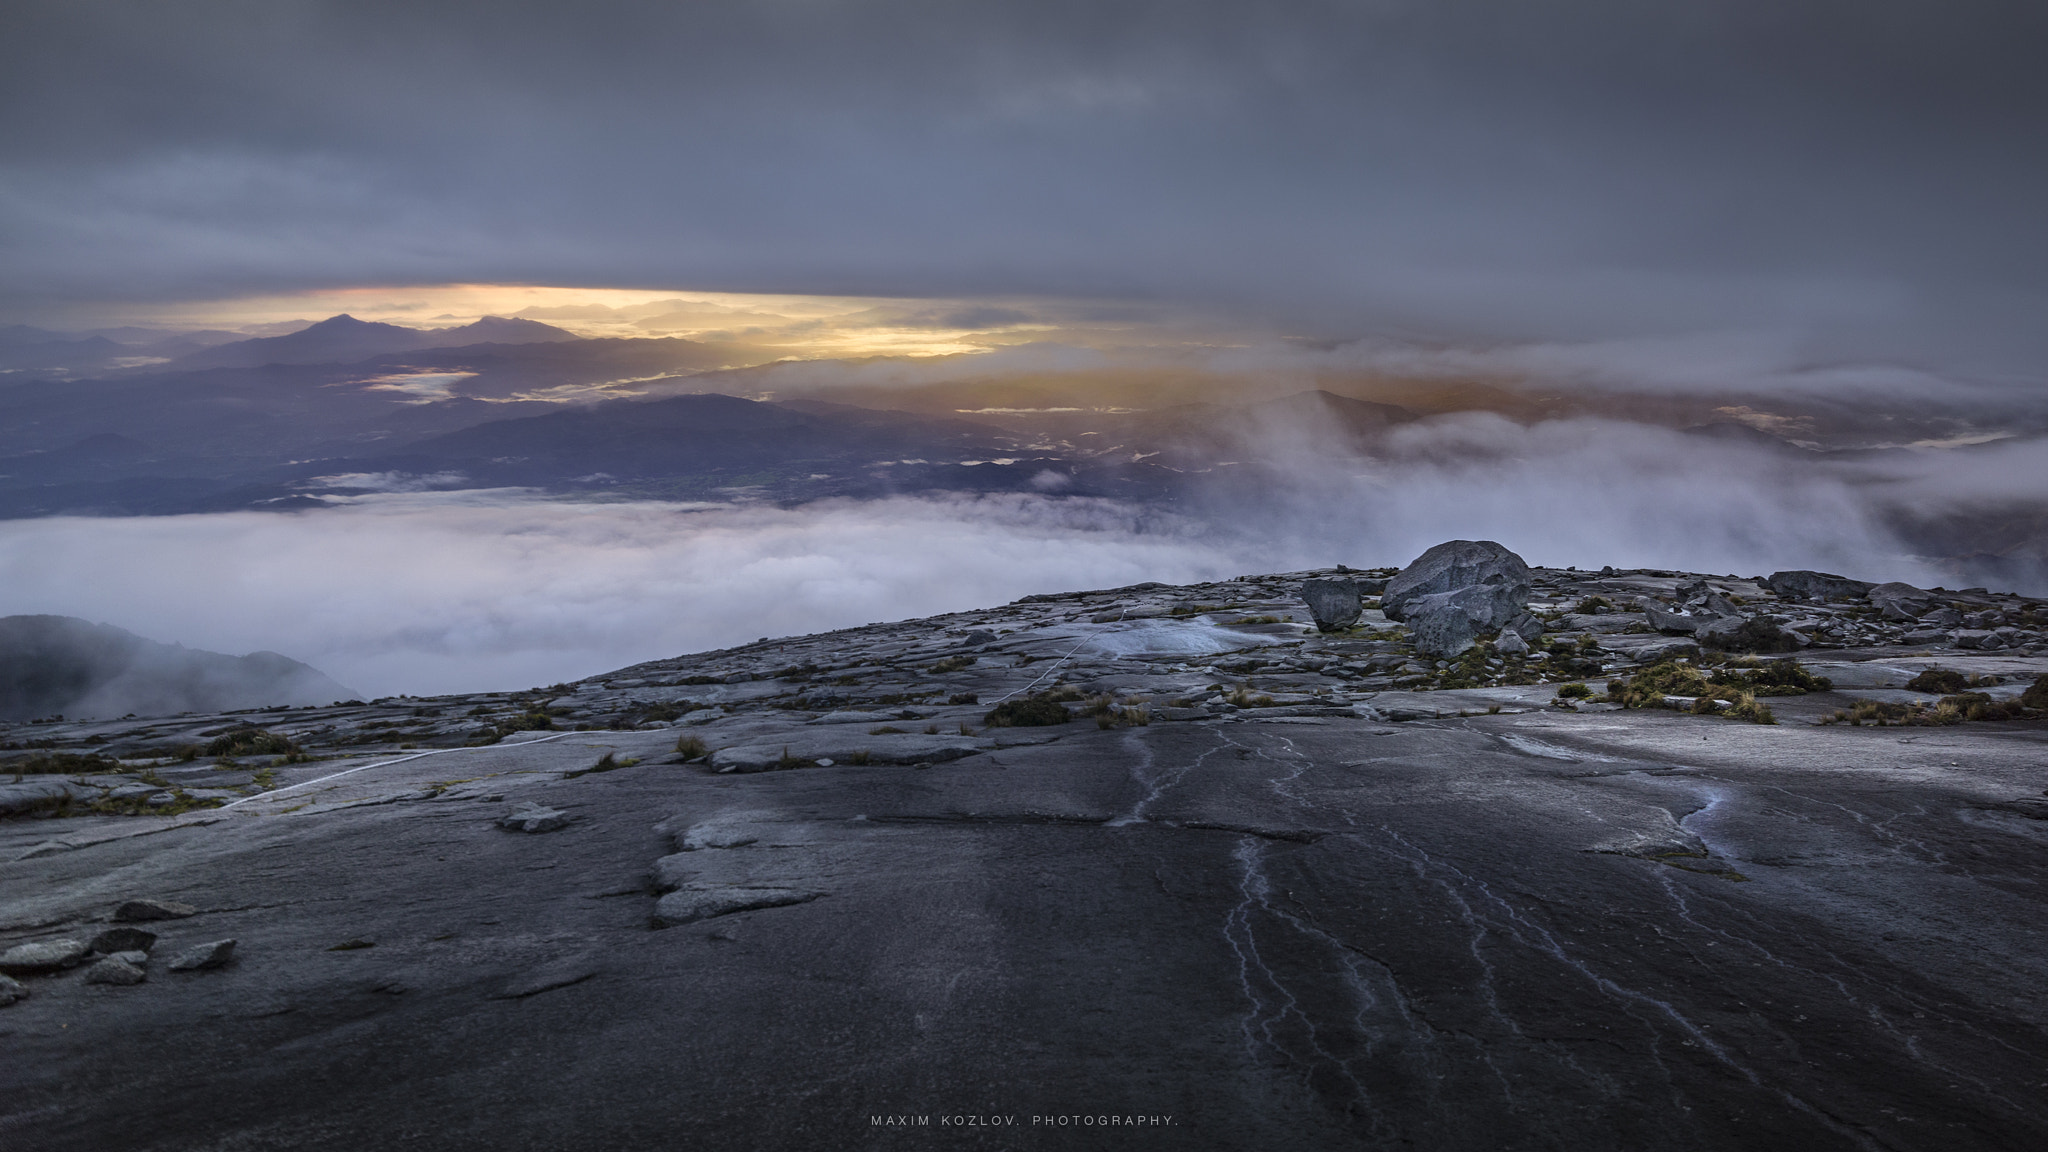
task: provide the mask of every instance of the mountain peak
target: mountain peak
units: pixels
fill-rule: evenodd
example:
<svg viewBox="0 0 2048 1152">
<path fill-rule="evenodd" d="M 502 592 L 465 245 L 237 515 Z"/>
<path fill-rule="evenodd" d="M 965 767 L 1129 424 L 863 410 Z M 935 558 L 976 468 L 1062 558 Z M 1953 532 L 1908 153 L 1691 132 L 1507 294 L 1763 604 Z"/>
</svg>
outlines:
<svg viewBox="0 0 2048 1152">
<path fill-rule="evenodd" d="M 457 327 L 438 330 L 432 333 L 437 341 L 452 341 L 459 336 L 461 343 L 525 343 L 556 342 L 582 339 L 577 334 L 537 321 L 514 317 L 484 316 L 475 322 Z"/>
<path fill-rule="evenodd" d="M 325 319 L 300 330 L 298 334 L 311 333 L 325 334 L 388 329 L 413 330 L 386 323 L 360 320 L 349 314 L 343 313 Z"/>
</svg>

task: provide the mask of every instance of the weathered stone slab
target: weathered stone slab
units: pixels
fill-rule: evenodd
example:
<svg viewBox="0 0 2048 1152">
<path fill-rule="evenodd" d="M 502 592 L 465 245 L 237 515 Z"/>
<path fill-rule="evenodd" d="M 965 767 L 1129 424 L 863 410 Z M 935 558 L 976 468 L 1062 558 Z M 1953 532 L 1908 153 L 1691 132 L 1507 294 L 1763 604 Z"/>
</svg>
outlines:
<svg viewBox="0 0 2048 1152">
<path fill-rule="evenodd" d="M 224 939 L 206 943 L 187 949 L 171 960 L 168 966 L 172 971 L 189 971 L 215 969 L 223 966 L 231 961 L 237 941 L 233 939 Z"/>
<path fill-rule="evenodd" d="M 792 732 L 790 740 L 771 744 L 755 744 L 722 749 L 712 754 L 710 765 L 718 772 L 755 772 L 771 770 L 781 766 L 830 759 L 839 764 L 857 764 L 863 757 L 871 764 L 939 763 L 965 757 L 996 747 L 995 741 L 986 738 L 912 733 L 875 735 L 805 729 Z"/>
<path fill-rule="evenodd" d="M 122 986 L 140 984 L 147 979 L 145 970 L 124 959 L 110 956 L 102 959 L 87 969 L 83 977 L 84 983 L 116 985 Z"/>
<path fill-rule="evenodd" d="M 0 953 L 0 971 L 13 975 L 55 971 L 76 966 L 85 958 L 89 950 L 86 944 L 74 939 L 65 938 L 17 945 Z"/>
<path fill-rule="evenodd" d="M 555 831 L 567 826 L 571 821 L 570 814 L 529 801 L 498 821 L 500 828 L 534 834 Z"/>
<path fill-rule="evenodd" d="M 195 915 L 198 911 L 196 906 L 180 902 L 144 898 L 126 901 L 116 908 L 112 918 L 118 922 L 143 922 L 185 918 Z"/>
<path fill-rule="evenodd" d="M 141 929 L 124 927 L 107 929 L 94 936 L 89 945 L 91 951 L 104 955 L 128 951 L 139 951 L 146 954 L 153 946 L 157 938 L 155 934 Z"/>
<path fill-rule="evenodd" d="M 656 902 L 655 921 L 662 926 L 674 926 L 750 910 L 790 906 L 818 899 L 826 893 L 812 890 L 789 888 L 748 888 L 725 886 L 693 886 L 669 893 Z"/>
</svg>

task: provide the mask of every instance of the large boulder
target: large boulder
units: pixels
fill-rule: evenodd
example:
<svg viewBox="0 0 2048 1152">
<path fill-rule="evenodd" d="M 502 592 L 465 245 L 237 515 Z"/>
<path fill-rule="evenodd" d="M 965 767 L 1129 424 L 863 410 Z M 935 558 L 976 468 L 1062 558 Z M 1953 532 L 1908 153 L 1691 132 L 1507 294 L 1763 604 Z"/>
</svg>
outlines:
<svg viewBox="0 0 2048 1152">
<path fill-rule="evenodd" d="M 1484 589 L 1485 613 L 1474 616 L 1483 631 L 1497 629 L 1524 610 L 1532 587 L 1529 566 L 1517 555 L 1496 542 L 1454 540 L 1432 547 L 1387 582 L 1380 606 L 1389 620 L 1408 620 L 1412 605 L 1423 598 L 1468 589 Z M 1469 612 L 1477 602 L 1469 599 L 1464 605 Z"/>
<path fill-rule="evenodd" d="M 1452 656 L 1471 648 L 1480 634 L 1489 632 L 1512 633 L 1526 641 L 1541 635 L 1541 623 L 1495 585 L 1480 584 L 1410 600 L 1405 618 L 1418 653 L 1439 656 Z"/>
<path fill-rule="evenodd" d="M 1310 610 L 1319 630 L 1323 632 L 1341 631 L 1354 625 L 1362 613 L 1361 590 L 1356 580 L 1317 578 L 1304 581 L 1301 591 L 1302 598 Z"/>
<path fill-rule="evenodd" d="M 1759 582 L 1780 597 L 1821 601 L 1864 596 L 1875 587 L 1872 583 L 1856 580 L 1838 575 L 1808 570 L 1776 571 L 1769 577 Z"/>
</svg>

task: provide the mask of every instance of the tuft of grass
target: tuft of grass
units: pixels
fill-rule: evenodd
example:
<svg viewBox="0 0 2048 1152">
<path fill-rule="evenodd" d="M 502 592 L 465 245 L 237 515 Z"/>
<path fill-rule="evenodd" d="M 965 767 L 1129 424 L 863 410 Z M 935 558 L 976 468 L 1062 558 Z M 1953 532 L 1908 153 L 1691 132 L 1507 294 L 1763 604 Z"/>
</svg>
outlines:
<svg viewBox="0 0 2048 1152">
<path fill-rule="evenodd" d="M 927 669 L 928 674 L 942 675 L 960 671 L 977 663 L 979 657 L 972 655 L 960 655 L 944 659 L 934 664 Z"/>
<path fill-rule="evenodd" d="M 248 755 L 280 755 L 299 752 L 297 745 L 286 736 L 258 728 L 250 727 L 235 730 L 217 737 L 206 746 L 204 755 L 212 757 L 232 757 Z"/>
<path fill-rule="evenodd" d="M 906 730 L 888 725 L 884 725 L 869 729 L 868 735 L 875 736 L 894 734 L 905 734 Z"/>
<path fill-rule="evenodd" d="M 1068 723 L 1071 719 L 1069 712 L 1051 691 L 999 703 L 985 715 L 983 722 L 986 727 L 1019 727 L 1048 726 Z"/>
<path fill-rule="evenodd" d="M 1276 706 L 1276 701 L 1269 695 L 1254 692 L 1249 681 L 1230 692 L 1225 698 L 1227 703 L 1242 708 L 1259 708 Z"/>
<path fill-rule="evenodd" d="M 2001 683 L 2001 678 L 1994 676 L 1968 675 L 1948 669 L 1930 668 L 1923 671 L 1908 681 L 1904 687 L 1908 690 L 1944 695 L 1960 694 L 1974 688 L 1993 686 Z"/>
<path fill-rule="evenodd" d="M 1725 711 L 1729 717 L 1763 725 L 1775 725 L 1778 721 L 1769 705 L 1758 701 L 1750 693 L 1741 693 L 1734 699 L 1732 706 Z"/>
<path fill-rule="evenodd" d="M 1946 726 L 1963 722 L 1965 713 L 1951 705 L 1942 705 L 1931 708 L 1921 702 L 1893 703 L 1860 699 L 1853 702 L 1849 709 L 1839 710 L 1822 720 L 1822 724 L 1846 723 L 1852 726 Z"/>
<path fill-rule="evenodd" d="M 16 759 L 0 765 L 0 771 L 13 772 L 18 777 L 29 774 L 50 774 L 59 773 L 79 775 L 122 771 L 124 767 L 119 760 L 97 753 L 80 754 L 57 752 L 42 752 Z"/>
<path fill-rule="evenodd" d="M 709 756 L 710 750 L 703 740 L 695 735 L 685 735 L 680 737 L 675 747 L 675 752 L 682 757 L 685 763 L 703 759 Z"/>
<path fill-rule="evenodd" d="M 978 704 L 978 694 L 973 692 L 951 694 L 947 701 L 948 705 L 967 705 Z"/>
<path fill-rule="evenodd" d="M 638 759 L 630 758 L 622 761 L 616 758 L 615 753 L 608 752 L 589 768 L 576 772 L 569 773 L 570 777 L 576 776 L 608 772 L 621 768 L 628 767 L 638 763 Z"/>
<path fill-rule="evenodd" d="M 870 751 L 864 749 L 853 752 L 847 759 L 847 764 L 858 766 L 865 766 L 872 763 L 872 755 Z"/>
<path fill-rule="evenodd" d="M 1590 699 L 1594 694 L 1593 690 L 1583 682 L 1571 682 L 1560 686 L 1556 693 L 1557 697 L 1564 699 Z"/>
<path fill-rule="evenodd" d="M 1791 660 L 1731 664 L 1714 670 L 1711 675 L 1693 664 L 1667 660 L 1632 675 L 1609 680 L 1607 699 L 1628 708 L 1659 707 L 1666 696 L 1695 697 L 1694 714 L 1717 715 L 1762 724 L 1778 723 L 1769 706 L 1756 701 L 1757 695 L 1791 695 L 1827 687 L 1829 682 L 1806 672 Z"/>
</svg>

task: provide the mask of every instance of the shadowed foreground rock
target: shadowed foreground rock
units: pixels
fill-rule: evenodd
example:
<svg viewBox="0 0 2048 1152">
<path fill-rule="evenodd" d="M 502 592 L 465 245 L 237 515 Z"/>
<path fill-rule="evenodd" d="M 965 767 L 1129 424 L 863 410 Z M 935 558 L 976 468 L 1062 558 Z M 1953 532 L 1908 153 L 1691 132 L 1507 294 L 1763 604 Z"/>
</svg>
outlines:
<svg viewBox="0 0 2048 1152">
<path fill-rule="evenodd" d="M 204 762 L 150 766 L 181 799 L 168 814 L 110 799 L 62 818 L 0 820 L 0 950 L 44 944 L 0 991 L 0 1145 L 29 1152 L 327 1149 L 1355 1148 L 1484 1150 L 2023 1149 L 2047 1146 L 2048 808 L 2040 602 L 1993 594 L 1932 592 L 1927 615 L 1891 622 L 1865 603 L 1786 602 L 1752 580 L 1536 570 L 1530 607 L 1546 629 L 1533 644 L 1480 644 L 1459 661 L 1424 661 L 1404 630 L 1370 609 L 1347 633 L 1320 633 L 1296 599 L 1309 573 L 1087 593 L 655 662 L 542 693 L 408 700 L 263 717 L 326 760 L 272 764 L 270 779 Z M 1833 689 L 1769 697 L 1776 725 L 1586 699 L 1680 644 L 1622 606 L 1640 597 L 1780 615 L 1815 642 L 1797 658 Z M 1928 673 L 2009 719 L 1901 726 L 1821 722 L 1858 705 L 1933 701 L 1906 683 Z M 221 727 L 221 716 L 35 728 L 38 738 L 121 753 Z M 2002 638 L 1998 652 L 1902 642 L 1944 609 Z M 980 718 L 1016 698 L 1063 710 L 1065 723 L 985 729 Z M 507 834 L 500 822 L 537 808 L 566 818 L 545 835 Z M 145 898 L 177 915 L 110 932 L 117 912 Z M 893 764 L 867 749 L 959 752 Z"/>
</svg>

